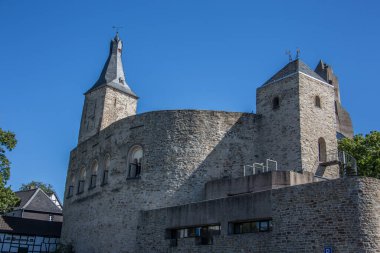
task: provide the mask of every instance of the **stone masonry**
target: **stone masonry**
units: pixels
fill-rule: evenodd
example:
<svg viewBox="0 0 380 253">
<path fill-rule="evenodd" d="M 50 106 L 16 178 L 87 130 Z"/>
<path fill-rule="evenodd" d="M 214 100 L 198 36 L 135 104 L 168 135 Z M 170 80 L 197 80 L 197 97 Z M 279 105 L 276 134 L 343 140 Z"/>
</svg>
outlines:
<svg viewBox="0 0 380 253">
<path fill-rule="evenodd" d="M 228 253 L 232 252 L 257 253 L 265 252 L 278 253 L 309 252 L 323 252 L 326 246 L 332 247 L 334 253 L 371 252 L 380 252 L 380 221 L 378 213 L 380 212 L 380 180 L 369 178 L 345 178 L 313 183 L 230 197 L 147 211 L 142 211 L 138 233 L 138 252 L 172 252 L 208 252 Z M 210 245 L 196 245 L 194 238 L 188 238 L 178 239 L 177 247 L 170 247 L 170 240 L 165 239 L 165 229 L 175 227 L 181 227 L 196 224 L 221 224 L 221 234 L 214 237 L 214 243 Z M 272 217 L 273 230 L 269 232 L 241 234 L 230 234 L 229 229 L 229 223 L 238 220 L 248 220 L 263 219 Z"/>
<path fill-rule="evenodd" d="M 67 175 L 64 208 L 64 220 L 61 239 L 63 243 L 73 245 L 76 252 L 91 253 L 121 252 L 125 253 L 142 252 L 146 253 L 163 252 L 268 252 L 321 251 L 326 244 L 333 245 L 337 252 L 366 252 L 360 250 L 372 248 L 380 251 L 376 241 L 379 228 L 371 222 L 376 219 L 378 196 L 371 190 L 377 190 L 379 182 L 371 179 L 335 179 L 340 177 L 338 166 L 327 164 L 330 152 L 337 153 L 337 131 L 341 128 L 337 125 L 335 113 L 336 89 L 299 59 L 289 63 L 265 83 L 257 89 L 256 101 L 257 114 L 248 113 L 199 110 L 180 110 L 158 111 L 136 114 L 138 97 L 127 84 L 121 60 L 122 43 L 117 34 L 110 44 L 110 53 L 99 79 L 85 94 L 78 145 L 71 152 Z M 221 223 L 221 234 L 215 237 L 212 245 L 194 246 L 194 238 L 178 239 L 177 247 L 169 247 L 167 231 L 182 226 L 208 225 L 212 223 Z M 267 219 L 273 221 L 273 230 L 266 233 L 230 235 L 229 222 L 254 219 Z M 244 172 L 245 165 L 265 162 L 267 158 L 277 161 L 277 171 L 253 171 L 248 177 Z M 344 243 L 348 246 L 348 251 L 343 250 Z M 130 176 L 132 168 L 137 174 Z"/>
</svg>

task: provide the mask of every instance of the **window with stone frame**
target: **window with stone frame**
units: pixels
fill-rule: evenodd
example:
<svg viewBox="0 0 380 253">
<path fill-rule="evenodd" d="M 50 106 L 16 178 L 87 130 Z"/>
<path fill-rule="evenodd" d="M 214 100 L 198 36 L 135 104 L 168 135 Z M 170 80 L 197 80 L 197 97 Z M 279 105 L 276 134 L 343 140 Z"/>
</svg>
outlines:
<svg viewBox="0 0 380 253">
<path fill-rule="evenodd" d="M 142 166 L 143 150 L 141 146 L 137 145 L 135 146 L 133 146 L 130 151 L 128 157 L 128 174 L 127 178 L 139 178 L 141 173 Z"/>
<path fill-rule="evenodd" d="M 110 166 L 111 159 L 109 154 L 106 154 L 105 159 L 104 168 L 102 178 L 102 185 L 106 185 L 108 182 L 108 177 Z"/>
<path fill-rule="evenodd" d="M 75 179 L 74 175 L 71 175 L 70 180 L 69 187 L 68 185 L 67 198 L 68 198 L 72 197 L 74 194 L 74 187 Z"/>
<path fill-rule="evenodd" d="M 81 169 L 79 178 L 78 183 L 77 194 L 80 194 L 84 192 L 85 182 L 86 175 L 86 171 L 85 167 L 81 167 L 83 168 Z"/>
<path fill-rule="evenodd" d="M 98 170 L 98 164 L 97 160 L 94 160 L 91 167 L 91 173 L 90 180 L 89 189 L 92 189 L 96 187 L 97 176 Z"/>
</svg>

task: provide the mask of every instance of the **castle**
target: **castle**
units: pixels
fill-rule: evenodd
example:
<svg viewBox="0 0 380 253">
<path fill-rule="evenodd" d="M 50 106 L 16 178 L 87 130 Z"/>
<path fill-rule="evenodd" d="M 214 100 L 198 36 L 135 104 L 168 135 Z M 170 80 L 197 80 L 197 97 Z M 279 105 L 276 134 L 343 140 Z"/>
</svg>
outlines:
<svg viewBox="0 0 380 253">
<path fill-rule="evenodd" d="M 76 252 L 140 252 L 144 253 L 165 252 L 320 252 L 327 249 L 336 252 L 372 252 L 380 249 L 380 181 L 369 178 L 348 177 L 343 169 L 337 146 L 337 138 L 354 136 L 350 116 L 341 105 L 338 80 L 331 67 L 321 61 L 313 72 L 300 58 L 290 62 L 256 90 L 256 114 L 249 113 L 199 110 L 181 110 L 159 111 L 136 114 L 138 98 L 126 81 L 122 63 L 122 42 L 117 35 L 111 42 L 109 56 L 97 82 L 86 92 L 77 147 L 71 151 L 66 183 L 63 226 L 61 239 L 63 243 L 73 246 Z"/>
</svg>

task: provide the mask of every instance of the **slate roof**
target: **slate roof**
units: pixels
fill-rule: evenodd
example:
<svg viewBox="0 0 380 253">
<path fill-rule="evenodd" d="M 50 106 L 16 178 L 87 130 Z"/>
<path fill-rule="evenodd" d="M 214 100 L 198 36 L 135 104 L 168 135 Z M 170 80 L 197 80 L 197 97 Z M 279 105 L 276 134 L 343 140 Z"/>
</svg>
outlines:
<svg viewBox="0 0 380 253">
<path fill-rule="evenodd" d="M 86 93 L 86 94 L 101 87 L 107 86 L 112 87 L 118 90 L 137 98 L 136 94 L 133 92 L 126 82 L 125 76 L 123 68 L 121 55 L 122 53 L 122 42 L 119 38 L 118 34 L 116 34 L 115 39 L 111 40 L 109 56 L 97 81 Z"/>
<path fill-rule="evenodd" d="M 53 237 L 60 237 L 61 232 L 62 222 L 55 222 L 38 220 L 7 216 L 0 216 L 0 232 L 13 233 L 11 234 L 34 235 Z"/>
<path fill-rule="evenodd" d="M 315 78 L 321 81 L 326 82 L 323 78 L 316 73 L 307 65 L 301 60 L 297 59 L 291 62 L 290 62 L 268 80 L 261 86 L 264 86 L 270 83 L 272 83 L 278 80 L 295 73 L 300 72 Z"/>
<path fill-rule="evenodd" d="M 20 205 L 17 207 L 21 207 L 25 206 L 25 205 L 36 192 L 38 190 L 36 189 L 38 188 L 34 189 L 22 191 L 15 192 L 16 196 L 20 198 L 21 200 Z"/>
<path fill-rule="evenodd" d="M 31 211 L 43 212 L 50 213 L 58 214 L 62 214 L 62 210 L 55 205 L 48 195 L 39 188 L 35 189 L 24 191 L 19 191 L 14 193 L 21 199 L 20 205 L 17 207 L 15 207 L 15 210 L 20 209 Z"/>
</svg>

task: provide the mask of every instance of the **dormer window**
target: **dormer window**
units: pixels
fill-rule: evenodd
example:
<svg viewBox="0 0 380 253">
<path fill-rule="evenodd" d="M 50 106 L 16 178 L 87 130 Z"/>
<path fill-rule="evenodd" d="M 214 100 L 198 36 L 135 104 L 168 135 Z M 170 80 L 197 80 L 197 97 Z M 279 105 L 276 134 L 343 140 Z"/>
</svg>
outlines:
<svg viewBox="0 0 380 253">
<path fill-rule="evenodd" d="M 135 146 L 133 147 L 132 147 L 128 157 L 129 157 L 128 161 L 128 178 L 139 178 L 141 172 L 142 166 L 143 150 L 141 146 Z"/>
<path fill-rule="evenodd" d="M 319 96 L 316 96 L 315 99 L 315 106 L 319 108 L 321 108 L 321 101 Z"/>
<path fill-rule="evenodd" d="M 275 97 L 272 102 L 272 108 L 274 109 L 278 109 L 280 106 L 280 101 L 279 97 Z"/>
</svg>

